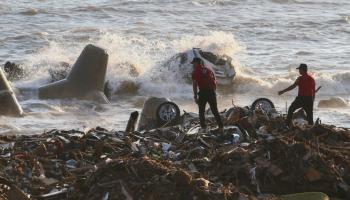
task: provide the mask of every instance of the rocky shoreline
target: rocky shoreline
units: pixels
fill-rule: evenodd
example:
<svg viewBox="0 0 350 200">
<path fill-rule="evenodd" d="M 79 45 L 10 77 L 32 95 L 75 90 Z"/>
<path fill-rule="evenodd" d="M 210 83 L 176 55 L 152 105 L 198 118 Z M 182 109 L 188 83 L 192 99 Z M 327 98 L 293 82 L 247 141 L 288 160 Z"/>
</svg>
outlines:
<svg viewBox="0 0 350 200">
<path fill-rule="evenodd" d="M 326 194 L 333 199 L 350 199 L 350 130 L 320 123 L 313 126 L 305 125 L 300 117 L 295 116 L 294 127 L 290 128 L 283 127 L 283 116 L 277 113 L 265 113 L 261 111 L 248 112 L 246 108 L 235 107 L 221 113 L 225 124 L 225 134 L 221 138 L 209 131 L 200 133 L 198 116 L 191 113 L 184 113 L 178 123 L 146 131 L 110 131 L 99 127 L 82 131 L 78 130 L 52 130 L 38 135 L 0 136 L 0 199 L 16 200 L 29 199 L 82 199 L 86 200 L 99 199 L 107 200 L 118 199 L 221 199 L 258 199 L 271 200 L 296 198 L 285 194 L 312 192 L 317 193 L 305 193 L 319 199 L 327 199 Z M 209 117 L 207 121 L 210 126 L 214 126 L 213 119 Z"/>
</svg>

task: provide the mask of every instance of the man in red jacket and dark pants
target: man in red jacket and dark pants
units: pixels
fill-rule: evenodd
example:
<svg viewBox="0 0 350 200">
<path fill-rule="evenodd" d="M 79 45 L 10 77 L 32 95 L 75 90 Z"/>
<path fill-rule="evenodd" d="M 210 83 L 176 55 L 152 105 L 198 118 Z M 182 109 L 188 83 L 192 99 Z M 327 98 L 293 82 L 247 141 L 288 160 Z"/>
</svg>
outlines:
<svg viewBox="0 0 350 200">
<path fill-rule="evenodd" d="M 307 65 L 305 64 L 300 64 L 300 66 L 298 67 L 300 75 L 294 83 L 294 84 L 290 86 L 284 90 L 278 92 L 279 95 L 291 90 L 298 86 L 298 95 L 294 101 L 289 108 L 286 123 L 289 126 L 291 122 L 294 111 L 299 108 L 303 108 L 305 111 L 307 115 L 307 120 L 309 125 L 313 125 L 313 106 L 315 94 L 315 82 L 314 78 L 310 76 L 307 72 Z"/>
<path fill-rule="evenodd" d="M 218 129 L 214 132 L 223 133 L 223 126 L 218 110 L 217 106 L 216 91 L 216 80 L 214 72 L 210 69 L 204 66 L 202 59 L 195 57 L 192 62 L 194 69 L 192 75 L 193 85 L 194 99 L 197 104 L 199 108 L 199 112 L 200 124 L 202 129 L 206 129 L 205 116 L 205 108 L 207 103 L 209 103 L 212 112 L 215 117 L 216 121 L 218 125 Z M 196 92 L 199 87 L 199 93 Z"/>
</svg>

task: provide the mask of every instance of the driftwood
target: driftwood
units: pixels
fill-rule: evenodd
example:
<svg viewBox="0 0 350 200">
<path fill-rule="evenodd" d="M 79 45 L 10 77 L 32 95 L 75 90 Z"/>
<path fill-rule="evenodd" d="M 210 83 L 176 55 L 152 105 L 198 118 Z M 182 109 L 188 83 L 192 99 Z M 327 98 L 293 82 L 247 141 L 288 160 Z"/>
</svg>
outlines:
<svg viewBox="0 0 350 200">
<path fill-rule="evenodd" d="M 133 111 L 130 115 L 130 117 L 127 124 L 125 132 L 130 133 L 130 132 L 134 132 L 136 127 L 136 125 L 138 118 L 139 114 L 136 110 L 134 113 Z"/>
<path fill-rule="evenodd" d="M 0 197 L 3 197 L 3 194 L 8 199 L 13 200 L 11 199 L 22 200 L 30 200 L 28 196 L 20 189 L 11 181 L 5 178 L 0 176 L 0 191 L 1 195 Z"/>
</svg>

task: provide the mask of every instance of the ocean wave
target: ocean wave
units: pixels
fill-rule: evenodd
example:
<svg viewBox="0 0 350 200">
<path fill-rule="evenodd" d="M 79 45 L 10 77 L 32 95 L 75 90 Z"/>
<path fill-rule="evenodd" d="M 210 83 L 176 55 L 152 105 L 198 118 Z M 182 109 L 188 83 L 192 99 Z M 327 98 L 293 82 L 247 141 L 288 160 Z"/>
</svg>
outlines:
<svg viewBox="0 0 350 200">
<path fill-rule="evenodd" d="M 316 0 L 311 0 L 307 1 L 303 0 L 270 0 L 270 2 L 281 4 L 316 4 L 314 5 L 325 4 L 337 5 L 341 4 L 337 2 L 332 0 L 322 0 L 324 1 Z"/>
<path fill-rule="evenodd" d="M 214 0 L 208 1 L 198 0 L 194 0 L 190 2 L 192 3 L 190 4 L 198 6 L 200 5 L 201 6 L 205 5 L 203 6 L 232 6 L 237 5 L 241 2 L 243 1 L 241 0 L 242 1 L 230 0 Z"/>
<path fill-rule="evenodd" d="M 174 84 L 188 85 L 188 80 L 183 79 L 183 73 L 179 67 L 175 67 L 171 69 L 165 67 L 161 65 L 178 53 L 186 51 L 195 47 L 218 54 L 225 54 L 233 56 L 244 47 L 240 46 L 232 33 L 218 32 L 210 32 L 206 35 L 189 35 L 169 42 L 165 39 L 153 40 L 139 36 L 134 36 L 111 33 L 102 33 L 93 43 L 106 49 L 109 54 L 109 61 L 107 73 L 107 79 L 109 80 L 114 92 L 119 92 L 127 90 L 130 85 L 125 85 L 125 82 L 133 82 L 140 85 L 136 88 L 141 95 L 154 94 L 162 94 L 166 96 L 175 96 L 190 92 L 191 88 L 183 90 L 183 87 L 175 87 Z M 25 80 L 16 82 L 17 87 L 29 86 L 38 87 L 50 81 L 48 70 L 55 67 L 59 63 L 63 61 L 68 63 L 73 64 L 86 44 L 82 42 L 68 44 L 64 42 L 52 41 L 47 46 L 26 57 L 24 63 L 29 75 Z M 137 76 L 130 72 L 131 67 L 137 72 Z M 240 61 L 236 61 L 237 66 Z M 131 90 L 136 90 L 133 86 Z"/>
<path fill-rule="evenodd" d="M 313 52 L 305 51 L 299 51 L 295 54 L 298 55 L 313 55 L 314 53 Z"/>
<path fill-rule="evenodd" d="M 119 94 L 137 94 L 146 96 L 151 95 L 183 98 L 190 96 L 192 89 L 189 83 L 191 82 L 183 76 L 184 71 L 177 66 L 165 67 L 162 65 L 168 61 L 176 54 L 186 51 L 195 47 L 221 55 L 225 54 L 233 57 L 233 64 L 237 73 L 232 86 L 232 92 L 239 93 L 265 93 L 274 94 L 293 83 L 298 76 L 297 70 L 286 71 L 286 74 L 274 75 L 256 73 L 247 66 L 242 66 L 237 55 L 238 52 L 244 52 L 245 47 L 238 42 L 232 33 L 222 32 L 211 32 L 206 35 L 188 35 L 172 41 L 162 40 L 151 40 L 147 38 L 139 36 L 128 36 L 112 33 L 101 33 L 100 37 L 93 43 L 108 50 L 109 56 L 109 61 L 106 78 L 109 82 L 114 93 Z M 49 69 L 54 68 L 62 61 L 73 64 L 86 44 L 81 42 L 69 44 L 63 42 L 51 41 L 48 46 L 27 57 L 25 62 L 27 71 L 30 72 L 26 80 L 16 82 L 16 86 L 21 87 L 30 85 L 33 87 L 39 87 L 44 84 L 50 82 Z M 332 74 L 322 71 L 314 73 L 317 84 L 324 86 L 320 92 L 321 95 L 327 95 L 332 94 L 337 95 L 350 93 L 350 72 L 340 72 Z M 299 52 L 299 54 L 305 54 L 305 52 Z"/>
<path fill-rule="evenodd" d="M 291 71 L 286 73 L 286 75 L 278 75 L 263 77 L 255 76 L 247 74 L 238 74 L 233 85 L 235 92 L 246 93 L 254 93 L 261 92 L 269 94 L 276 94 L 278 91 L 283 89 L 294 83 L 294 82 L 299 75 L 296 71 Z M 320 95 L 325 95 L 323 96 L 332 95 L 348 95 L 350 92 L 350 72 L 341 72 L 335 73 L 323 72 L 319 72 L 315 73 L 311 72 L 316 82 L 316 86 L 322 86 L 322 89 L 317 93 Z M 297 90 L 295 90 L 290 93 L 296 93 Z"/>
<path fill-rule="evenodd" d="M 9 7 L 9 6 L 2 3 L 0 3 L 0 14 L 4 14 L 10 12 L 8 11 L 12 9 Z"/>
<path fill-rule="evenodd" d="M 22 15 L 33 16 L 39 14 L 47 14 L 47 11 L 42 9 L 31 8 L 20 12 L 18 13 Z"/>
<path fill-rule="evenodd" d="M 86 6 L 81 6 L 73 8 L 72 11 L 79 12 L 105 12 L 103 11 L 111 12 L 115 12 L 119 11 L 120 7 L 119 9 L 118 6 L 108 5 L 98 5 L 100 6 L 94 5 L 88 5 Z"/>
<path fill-rule="evenodd" d="M 103 8 L 98 6 L 91 5 L 85 6 L 81 6 L 80 4 L 80 6 L 73 9 L 73 11 L 84 12 L 98 12 L 103 11 Z"/>
<path fill-rule="evenodd" d="M 74 29 L 69 32 L 76 33 L 91 33 L 100 32 L 100 29 L 96 28 L 88 27 L 81 27 Z"/>
<path fill-rule="evenodd" d="M 44 31 L 41 31 L 37 32 L 33 33 L 33 34 L 42 38 L 44 38 L 49 35 L 49 33 Z"/>
<path fill-rule="evenodd" d="M 319 100 L 318 105 L 318 107 L 323 108 L 347 108 L 349 106 L 349 102 L 345 99 L 340 97 L 333 97 L 329 99 L 325 99 Z"/>
<path fill-rule="evenodd" d="M 344 18 L 347 23 L 350 23 L 350 16 L 345 16 Z"/>
<path fill-rule="evenodd" d="M 341 16 L 340 18 L 336 19 L 334 19 L 327 21 L 327 24 L 345 24 L 350 23 L 350 16 Z"/>
<path fill-rule="evenodd" d="M 19 34 L 14 34 L 10 36 L 4 38 L 3 41 L 6 42 L 10 42 L 14 41 L 18 43 L 26 43 L 24 42 L 30 43 L 35 40 L 39 38 L 43 38 L 49 34 L 46 32 L 33 32 L 35 33 Z M 28 50 L 31 51 L 33 50 Z"/>
</svg>

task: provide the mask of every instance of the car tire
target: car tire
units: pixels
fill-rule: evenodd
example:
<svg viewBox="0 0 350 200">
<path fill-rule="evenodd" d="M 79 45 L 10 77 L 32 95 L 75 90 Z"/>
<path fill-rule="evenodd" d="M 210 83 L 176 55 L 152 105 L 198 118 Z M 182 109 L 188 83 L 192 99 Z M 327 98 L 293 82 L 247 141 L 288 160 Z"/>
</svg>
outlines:
<svg viewBox="0 0 350 200">
<path fill-rule="evenodd" d="M 256 99 L 252 104 L 251 109 L 253 111 L 260 107 L 266 112 L 269 112 L 270 110 L 275 108 L 275 107 L 271 100 L 270 100 L 266 98 L 260 98 Z"/>
<path fill-rule="evenodd" d="M 180 116 L 180 110 L 178 106 L 175 103 L 171 102 L 164 102 L 159 105 L 156 112 L 157 116 L 158 125 L 161 126 L 162 126 L 167 123 L 172 122 L 176 122 L 179 120 Z"/>
</svg>

